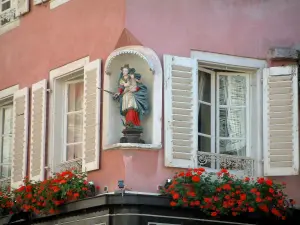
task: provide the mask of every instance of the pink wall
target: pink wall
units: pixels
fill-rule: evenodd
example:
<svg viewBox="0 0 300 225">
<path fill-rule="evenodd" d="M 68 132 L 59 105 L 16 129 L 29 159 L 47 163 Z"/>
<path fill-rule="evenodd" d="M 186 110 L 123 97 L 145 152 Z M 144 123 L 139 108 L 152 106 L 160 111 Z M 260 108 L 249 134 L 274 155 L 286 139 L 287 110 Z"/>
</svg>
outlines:
<svg viewBox="0 0 300 225">
<path fill-rule="evenodd" d="M 292 46 L 300 43 L 300 31 L 298 27 L 300 4 L 300 0 L 187 0 L 150 0 L 73 0 L 53 10 L 43 6 L 33 6 L 28 14 L 21 19 L 21 26 L 5 34 L 0 36 L 0 90 L 19 83 L 21 87 L 30 86 L 41 79 L 48 78 L 49 71 L 70 62 L 88 55 L 93 59 L 100 58 L 105 59 L 114 50 L 123 29 L 127 28 L 142 44 L 155 50 L 160 57 L 164 54 L 172 54 L 180 56 L 189 56 L 192 49 L 257 58 L 265 58 L 267 50 L 274 46 Z M 116 188 L 117 180 L 124 179 L 127 187 L 135 191 L 143 191 L 154 192 L 158 186 L 166 179 L 172 176 L 176 170 L 164 167 L 164 150 L 112 150 L 101 152 L 101 170 L 89 173 L 89 178 L 95 181 L 96 185 L 108 186 L 111 192 Z M 296 190 L 300 183 L 300 177 L 286 177 L 290 195 L 300 202 L 300 193 Z"/>
<path fill-rule="evenodd" d="M 182 0 L 154 0 L 150 1 L 146 0 L 126 0 L 126 28 L 145 46 L 152 48 L 161 58 L 163 54 L 170 54 L 189 57 L 191 49 L 255 58 L 266 58 L 268 49 L 272 47 L 291 47 L 300 44 L 299 14 L 300 8 L 300 0 L 294 0 L 193 0 L 186 1 Z M 300 176 L 291 176 L 273 178 L 279 180 L 288 182 L 287 191 L 290 196 L 300 203 L 300 192 L 297 190 L 300 185 Z M 165 169 L 156 170 L 152 164 L 151 170 L 156 172 L 156 176 L 167 177 L 172 171 Z M 147 183 L 138 188 L 146 189 Z M 142 171 L 146 174 L 145 167 Z M 158 158 L 160 159 L 161 155 L 160 152 Z M 143 180 L 140 174 L 141 179 L 139 181 Z"/>
<path fill-rule="evenodd" d="M 292 46 L 300 42 L 299 16 L 300 4 L 300 0 L 210 0 L 166 0 L 162 1 L 158 0 L 126 0 L 126 28 L 131 31 L 140 42 L 144 45 L 150 47 L 160 55 L 165 54 L 172 54 L 182 56 L 189 56 L 191 49 L 257 58 L 265 58 L 267 50 L 271 47 L 278 46 L 284 47 Z"/>
</svg>

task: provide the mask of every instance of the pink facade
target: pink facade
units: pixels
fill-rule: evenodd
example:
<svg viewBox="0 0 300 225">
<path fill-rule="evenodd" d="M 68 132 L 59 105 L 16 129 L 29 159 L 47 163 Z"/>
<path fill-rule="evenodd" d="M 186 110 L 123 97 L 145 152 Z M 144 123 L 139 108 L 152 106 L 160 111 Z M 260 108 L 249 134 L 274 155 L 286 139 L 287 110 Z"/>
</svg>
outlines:
<svg viewBox="0 0 300 225">
<path fill-rule="evenodd" d="M 153 1 L 141 0 L 127 0 L 107 1 L 91 0 L 87 1 L 79 0 L 73 0 L 54 9 L 50 10 L 48 5 L 32 6 L 29 13 L 22 17 L 20 26 L 0 36 L 0 90 L 19 84 L 20 88 L 32 85 L 42 79 L 49 79 L 49 71 L 89 55 L 91 60 L 100 58 L 104 61 L 115 48 L 122 33 L 125 28 L 144 46 L 153 49 L 161 59 L 164 54 L 189 57 L 192 50 L 198 50 L 245 57 L 263 59 L 267 59 L 267 51 L 272 47 L 292 47 L 300 44 L 300 31 L 298 27 L 300 4 L 299 0 L 245 0 L 214 1 L 194 0 L 185 1 L 175 0 Z M 89 178 L 102 187 L 108 186 L 110 191 L 116 190 L 117 180 L 124 179 L 126 186 L 133 191 L 146 192 L 157 192 L 157 186 L 162 184 L 166 179 L 171 177 L 177 169 L 164 167 L 164 150 L 119 149 L 102 151 L 100 169 L 89 173 Z M 300 194 L 297 189 L 300 184 L 300 176 L 276 177 L 279 181 L 286 181 L 290 196 L 299 202 Z M 129 39 L 128 44 L 132 44 Z"/>
</svg>

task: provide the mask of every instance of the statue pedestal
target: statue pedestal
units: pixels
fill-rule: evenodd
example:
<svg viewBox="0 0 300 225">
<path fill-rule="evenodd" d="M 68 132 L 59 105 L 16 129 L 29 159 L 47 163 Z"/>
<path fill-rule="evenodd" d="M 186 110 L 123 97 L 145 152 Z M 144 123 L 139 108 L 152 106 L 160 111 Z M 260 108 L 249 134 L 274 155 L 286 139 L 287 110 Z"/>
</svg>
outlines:
<svg viewBox="0 0 300 225">
<path fill-rule="evenodd" d="M 124 136 L 120 139 L 120 143 L 139 143 L 144 144 L 145 142 L 145 141 L 141 139 L 142 129 L 132 128 L 125 128 L 122 132 Z"/>
</svg>

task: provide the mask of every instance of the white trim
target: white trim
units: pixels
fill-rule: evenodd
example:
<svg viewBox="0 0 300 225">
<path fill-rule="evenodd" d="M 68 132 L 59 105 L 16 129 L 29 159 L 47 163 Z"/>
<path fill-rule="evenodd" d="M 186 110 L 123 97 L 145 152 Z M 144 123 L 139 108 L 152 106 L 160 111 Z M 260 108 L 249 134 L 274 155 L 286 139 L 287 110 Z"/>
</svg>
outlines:
<svg viewBox="0 0 300 225">
<path fill-rule="evenodd" d="M 50 9 L 53 9 L 57 7 L 70 1 L 71 0 L 51 0 L 50 3 Z"/>
<path fill-rule="evenodd" d="M 255 175 L 260 176 L 263 174 L 262 155 L 263 148 L 262 143 L 263 134 L 262 115 L 262 85 L 261 81 L 262 75 L 262 70 L 267 67 L 267 61 L 258 59 L 249 58 L 220 54 L 193 50 L 191 53 L 191 58 L 194 58 L 198 60 L 198 63 L 208 64 L 213 67 L 214 66 L 223 66 L 223 70 L 228 70 L 233 69 L 239 71 L 252 74 L 256 77 L 256 107 L 256 120 L 257 126 L 255 126 L 255 132 L 250 132 L 256 135 L 257 142 L 256 144 L 257 148 L 254 148 L 252 142 L 250 145 L 255 151 Z M 251 96 L 250 97 L 249 101 L 252 101 Z M 253 137 L 250 139 L 253 140 Z M 251 94 L 253 93 L 250 91 Z"/>
<path fill-rule="evenodd" d="M 4 25 L 5 26 L 0 27 L 0 35 L 1 35 L 19 26 L 20 24 L 20 20 L 21 19 L 17 18 L 15 20 L 9 23 Z"/>
<path fill-rule="evenodd" d="M 0 101 L 7 98 L 12 97 L 13 97 L 13 95 L 18 89 L 19 91 L 19 85 L 15 85 L 13 86 L 12 86 L 8 88 L 4 89 L 0 91 Z"/>
<path fill-rule="evenodd" d="M 115 144 L 106 146 L 107 147 L 102 150 L 109 150 L 118 149 L 116 150 L 123 149 L 131 149 L 148 150 L 160 150 L 162 147 L 162 145 L 151 144 L 147 144 L 129 143 L 119 143 Z"/>
<path fill-rule="evenodd" d="M 74 72 L 81 70 L 83 71 L 85 65 L 89 63 L 89 56 L 82 58 L 70 63 L 63 66 L 50 71 L 49 77 L 51 78 L 49 80 L 51 93 L 49 97 L 50 106 L 49 121 L 49 145 L 48 143 L 49 150 L 48 165 L 47 167 L 53 170 L 58 168 L 54 168 L 54 165 L 59 165 L 62 162 L 58 162 L 55 164 L 54 160 L 55 158 L 55 147 L 54 149 L 55 143 L 55 137 L 54 139 L 55 133 L 55 115 L 54 115 L 57 109 L 58 107 L 58 109 L 62 106 L 63 102 L 58 103 L 54 101 L 56 100 L 55 95 L 57 88 L 59 88 L 57 83 L 62 79 L 67 77 L 68 76 L 72 76 Z M 59 100 L 61 101 L 65 98 L 62 96 L 60 96 Z"/>
</svg>

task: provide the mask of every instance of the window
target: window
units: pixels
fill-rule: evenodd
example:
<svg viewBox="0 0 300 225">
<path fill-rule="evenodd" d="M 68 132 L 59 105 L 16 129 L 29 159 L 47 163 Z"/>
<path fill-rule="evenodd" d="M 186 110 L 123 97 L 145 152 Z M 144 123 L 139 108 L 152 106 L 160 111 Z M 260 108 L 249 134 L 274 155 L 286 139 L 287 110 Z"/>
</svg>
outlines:
<svg viewBox="0 0 300 225">
<path fill-rule="evenodd" d="M 266 61 L 205 52 L 193 51 L 192 58 L 164 55 L 164 103 L 165 143 L 165 165 L 171 167 L 189 168 L 200 167 L 206 167 L 213 170 L 223 168 L 231 170 L 238 174 L 252 176 L 262 174 L 263 168 L 262 160 L 263 154 L 262 144 L 263 140 L 262 126 L 263 118 L 262 114 L 263 110 L 262 99 L 263 94 L 262 81 L 262 68 L 266 67 Z"/>
<path fill-rule="evenodd" d="M 3 26 L 8 23 L 13 21 L 15 18 L 15 8 L 12 7 L 12 0 L 1 0 L 1 23 L 0 25 Z"/>
<path fill-rule="evenodd" d="M 7 104 L 0 107 L 0 123 L 1 127 L 0 128 L 1 135 L 0 142 L 0 179 L 3 179 L 10 178 L 11 174 L 11 161 L 12 141 L 12 117 L 13 107 L 11 103 Z"/>
<path fill-rule="evenodd" d="M 224 71 L 204 68 L 199 68 L 198 73 L 198 151 L 212 153 L 245 157 L 250 156 L 249 149 L 249 118 L 249 74 L 244 73 Z M 221 163 L 216 163 L 217 159 L 215 160 L 211 160 L 206 166 L 218 168 L 226 166 Z"/>
<path fill-rule="evenodd" d="M 65 109 L 65 133 L 64 161 L 67 161 L 83 157 L 82 156 L 83 132 L 83 80 L 76 80 L 72 81 L 66 82 Z"/>
<path fill-rule="evenodd" d="M 79 170 L 89 171 L 98 170 L 100 165 L 100 104 L 101 70 L 101 59 L 89 62 L 89 57 L 85 57 L 50 71 L 50 88 L 51 92 L 50 96 L 51 108 L 50 106 L 49 123 L 50 134 L 49 141 L 49 159 L 47 167 L 51 172 L 57 172 L 72 168 L 76 168 Z"/>
</svg>

